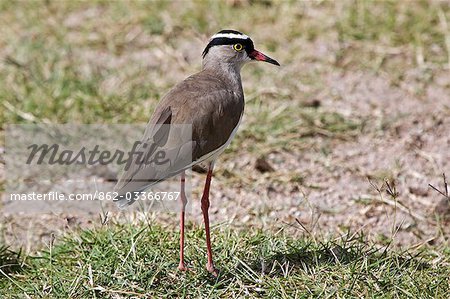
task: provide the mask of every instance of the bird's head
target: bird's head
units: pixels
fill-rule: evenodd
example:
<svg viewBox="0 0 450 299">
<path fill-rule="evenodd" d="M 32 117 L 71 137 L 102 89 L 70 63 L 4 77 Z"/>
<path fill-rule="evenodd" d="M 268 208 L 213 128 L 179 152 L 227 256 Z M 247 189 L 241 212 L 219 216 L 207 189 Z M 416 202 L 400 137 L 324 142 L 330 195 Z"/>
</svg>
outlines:
<svg viewBox="0 0 450 299">
<path fill-rule="evenodd" d="M 208 44 L 203 52 L 204 65 L 208 63 L 224 63 L 236 65 L 240 69 L 244 64 L 253 60 L 267 62 L 276 65 L 280 65 L 277 61 L 271 58 L 254 48 L 254 44 L 250 37 L 240 32 L 233 30 L 222 30 L 212 36 Z"/>
</svg>

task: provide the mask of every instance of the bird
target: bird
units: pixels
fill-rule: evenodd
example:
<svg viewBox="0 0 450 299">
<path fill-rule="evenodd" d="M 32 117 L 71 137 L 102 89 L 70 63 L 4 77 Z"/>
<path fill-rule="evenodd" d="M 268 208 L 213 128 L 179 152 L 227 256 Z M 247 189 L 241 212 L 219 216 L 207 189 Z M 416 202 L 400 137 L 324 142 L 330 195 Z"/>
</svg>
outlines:
<svg viewBox="0 0 450 299">
<path fill-rule="evenodd" d="M 204 223 L 207 252 L 207 260 L 206 269 L 216 277 L 219 273 L 214 264 L 210 238 L 209 209 L 210 205 L 209 194 L 214 165 L 218 157 L 230 143 L 236 133 L 242 118 L 245 104 L 240 72 L 242 67 L 250 61 L 261 61 L 280 66 L 277 61 L 255 49 L 252 39 L 238 30 L 220 30 L 210 38 L 202 53 L 202 67 L 201 71 L 190 76 L 173 87 L 159 102 L 147 126 L 141 141 L 136 147 L 136 151 L 140 151 L 144 157 L 149 158 L 157 155 L 158 149 L 163 149 L 169 152 L 170 165 L 149 167 L 135 156 L 130 166 L 123 171 L 114 189 L 116 196 L 114 200 L 122 208 L 136 201 L 137 195 L 132 195 L 148 189 L 157 183 L 174 176 L 180 176 L 180 249 L 178 270 L 187 271 L 184 256 L 185 237 L 185 209 L 187 202 L 185 190 L 185 171 L 193 166 L 198 164 L 207 165 L 207 171 L 203 194 L 201 198 L 201 207 Z M 188 140 L 181 138 L 181 133 L 173 133 L 174 127 L 179 124 L 188 124 L 190 131 Z"/>
</svg>

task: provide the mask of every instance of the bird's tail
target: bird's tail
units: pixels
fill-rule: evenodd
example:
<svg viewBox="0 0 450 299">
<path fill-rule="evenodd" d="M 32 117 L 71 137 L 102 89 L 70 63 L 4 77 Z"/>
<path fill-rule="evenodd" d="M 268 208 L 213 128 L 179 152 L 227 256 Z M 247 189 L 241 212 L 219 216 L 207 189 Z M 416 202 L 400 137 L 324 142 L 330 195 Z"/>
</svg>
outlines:
<svg viewBox="0 0 450 299">
<path fill-rule="evenodd" d="M 114 201 L 116 204 L 120 209 L 124 209 L 128 207 L 130 205 L 134 203 L 137 199 L 137 195 L 135 196 L 128 196 L 128 199 L 126 195 L 119 195 L 114 198 Z"/>
</svg>

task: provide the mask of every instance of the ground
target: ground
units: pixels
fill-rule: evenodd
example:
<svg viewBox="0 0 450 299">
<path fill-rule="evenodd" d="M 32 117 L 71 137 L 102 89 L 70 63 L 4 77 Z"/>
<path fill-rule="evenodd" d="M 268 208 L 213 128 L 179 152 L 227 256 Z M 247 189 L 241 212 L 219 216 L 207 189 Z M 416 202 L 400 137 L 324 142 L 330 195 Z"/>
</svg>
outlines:
<svg viewBox="0 0 450 299">
<path fill-rule="evenodd" d="M 242 75 L 246 97 L 246 111 L 236 138 L 217 163 L 211 191 L 211 221 L 219 228 L 223 226 L 242 229 L 257 228 L 269 231 L 287 230 L 293 236 L 319 235 L 327 239 L 352 231 L 364 233 L 368 240 L 377 244 L 389 244 L 406 249 L 439 246 L 448 247 L 450 208 L 448 199 L 428 185 L 430 184 L 445 193 L 443 174 L 450 176 L 450 10 L 448 2 L 403 1 L 381 2 L 352 1 L 328 2 L 226 1 L 222 2 L 181 2 L 81 3 L 57 2 L 24 4 L 19 8 L 5 2 L 1 4 L 0 69 L 0 97 L 3 107 L 2 124 L 15 123 L 51 122 L 58 123 L 146 123 L 159 99 L 171 86 L 200 69 L 202 50 L 210 35 L 224 28 L 237 29 L 251 36 L 257 48 L 279 61 L 282 67 L 254 63 L 244 67 Z M 59 236 L 69 231 L 101 225 L 99 207 L 83 212 L 70 210 L 63 213 L 31 214 L 8 212 L 8 202 L 4 200 L 2 232 L 5 243 L 15 248 L 22 246 L 30 252 L 47 244 L 53 235 Z M 199 200 L 205 174 L 193 172 L 191 181 L 193 188 L 189 221 L 201 223 Z M 178 217 L 175 213 L 150 213 L 149 217 L 176 231 Z M 120 222 L 124 214 L 110 206 L 108 218 Z M 5 165 L 0 163 L 0 177 L 5 179 Z"/>
</svg>

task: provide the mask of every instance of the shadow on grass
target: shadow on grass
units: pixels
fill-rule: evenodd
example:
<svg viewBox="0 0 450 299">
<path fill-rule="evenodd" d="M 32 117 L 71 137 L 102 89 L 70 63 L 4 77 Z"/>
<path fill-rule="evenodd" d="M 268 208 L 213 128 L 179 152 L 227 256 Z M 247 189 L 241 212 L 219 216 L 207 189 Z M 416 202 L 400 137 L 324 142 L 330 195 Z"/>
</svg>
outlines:
<svg viewBox="0 0 450 299">
<path fill-rule="evenodd" d="M 266 275 L 273 276 L 287 275 L 291 271 L 300 270 L 307 272 L 314 272 L 315 268 L 321 267 L 325 265 L 333 266 L 354 264 L 363 262 L 370 265 L 379 264 L 389 261 L 395 263 L 399 269 L 409 267 L 414 267 L 417 269 L 425 269 L 430 267 L 429 264 L 421 260 L 420 253 L 413 255 L 407 251 L 403 252 L 397 252 L 389 251 L 389 245 L 381 248 L 370 245 L 364 242 L 364 235 L 355 239 L 349 240 L 342 239 L 338 242 L 319 243 L 315 244 L 311 242 L 295 246 L 292 243 L 287 250 L 282 252 L 276 252 L 265 258 L 249 263 L 253 271 Z"/>
<path fill-rule="evenodd" d="M 22 252 L 20 251 L 15 252 L 17 251 L 10 250 L 7 246 L 4 245 L 0 246 L 0 279 L 5 277 L 5 273 L 7 275 L 9 274 L 16 273 L 20 272 L 23 268 L 22 261 L 21 263 Z"/>
</svg>

